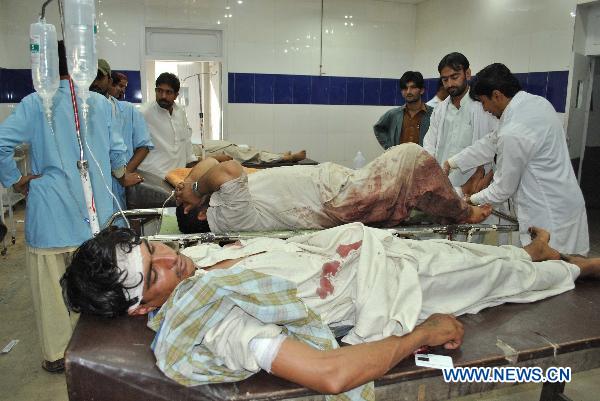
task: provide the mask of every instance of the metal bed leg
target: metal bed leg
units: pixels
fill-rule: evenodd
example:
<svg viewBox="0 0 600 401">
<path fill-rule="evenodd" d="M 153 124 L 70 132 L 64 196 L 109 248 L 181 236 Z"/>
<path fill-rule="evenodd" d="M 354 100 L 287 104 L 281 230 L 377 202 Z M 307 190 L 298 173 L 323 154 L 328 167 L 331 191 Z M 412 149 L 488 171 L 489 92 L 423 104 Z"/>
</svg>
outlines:
<svg viewBox="0 0 600 401">
<path fill-rule="evenodd" d="M 564 394 L 565 382 L 561 382 L 553 383 L 547 382 L 543 384 L 541 393 L 540 397 L 540 401 L 573 401 Z"/>
</svg>

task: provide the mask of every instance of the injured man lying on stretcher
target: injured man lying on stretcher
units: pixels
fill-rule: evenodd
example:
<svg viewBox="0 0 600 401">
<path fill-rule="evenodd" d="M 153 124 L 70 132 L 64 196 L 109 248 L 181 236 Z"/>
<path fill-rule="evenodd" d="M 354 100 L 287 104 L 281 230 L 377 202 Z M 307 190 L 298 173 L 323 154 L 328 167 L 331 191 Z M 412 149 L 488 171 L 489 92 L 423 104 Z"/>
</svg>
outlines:
<svg viewBox="0 0 600 401">
<path fill-rule="evenodd" d="M 211 158 L 196 164 L 186 180 L 177 187 L 177 199 L 188 218 L 182 213 L 178 214 L 180 230 L 185 233 L 208 231 L 223 233 L 230 231 L 257 231 L 328 228 L 351 222 L 358 222 L 383 227 L 393 227 L 406 220 L 412 209 L 418 209 L 444 222 L 461 223 L 480 223 L 491 213 L 491 205 L 473 206 L 466 203 L 456 192 L 434 158 L 417 144 L 404 144 L 391 148 L 360 170 L 354 170 L 332 163 L 325 163 L 315 166 L 300 166 L 280 167 L 259 171 L 250 175 L 245 174 L 240 164 L 235 161 L 219 163 Z"/>
<path fill-rule="evenodd" d="M 204 150 L 206 157 L 211 157 L 221 161 L 235 160 L 241 163 L 248 162 L 261 164 L 260 163 L 266 164 L 281 162 L 297 162 L 306 159 L 306 151 L 302 150 L 297 152 L 293 152 L 289 151 L 281 153 L 276 153 L 259 149 L 246 145 L 240 145 L 224 140 L 215 140 L 205 139 L 205 143 L 201 145 L 196 144 L 192 145 L 194 153 L 199 159 L 202 159 L 202 150 Z"/>
<path fill-rule="evenodd" d="M 210 243 L 188 248 L 179 253 L 164 244 L 142 241 L 130 230 L 109 227 L 79 248 L 61 280 L 65 301 L 71 310 L 110 317 L 128 312 L 134 315 L 158 311 L 149 321 L 149 326 L 157 332 L 153 345 L 158 367 L 169 377 L 184 385 L 192 385 L 243 380 L 261 369 L 322 393 L 348 392 L 350 399 L 372 398 L 374 381 L 419 347 L 440 345 L 453 350 L 461 345 L 464 334 L 461 323 L 451 315 L 472 313 L 507 302 L 532 302 L 570 290 L 578 277 L 600 277 L 600 260 L 560 255 L 548 246 L 549 233 L 532 228 L 532 242 L 524 248 L 475 244 L 437 240 L 416 241 L 397 238 L 384 230 L 354 223 L 286 240 L 259 238 L 223 247 Z M 352 346 L 339 348 L 334 333 Z"/>
</svg>

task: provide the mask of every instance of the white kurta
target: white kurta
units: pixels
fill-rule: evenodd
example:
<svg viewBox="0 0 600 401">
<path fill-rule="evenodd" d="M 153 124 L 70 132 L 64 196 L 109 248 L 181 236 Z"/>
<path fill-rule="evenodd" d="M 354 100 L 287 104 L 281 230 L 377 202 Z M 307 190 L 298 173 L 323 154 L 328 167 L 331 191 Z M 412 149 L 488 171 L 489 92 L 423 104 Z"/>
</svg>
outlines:
<svg viewBox="0 0 600 401">
<path fill-rule="evenodd" d="M 452 158 L 451 163 L 463 171 L 491 160 L 497 153 L 497 168 L 493 181 L 489 187 L 470 197 L 472 202 L 480 204 L 502 202 L 512 197 L 515 204 L 520 227 L 520 237 L 522 245 L 527 245 L 531 241 L 526 229 L 532 226 L 542 227 L 551 233 L 550 245 L 561 252 L 585 254 L 589 251 L 589 242 L 587 220 L 584 199 L 573 171 L 562 125 L 552 105 L 544 98 L 520 91 L 512 99 L 502 114 L 498 130 L 482 139 Z"/>
<path fill-rule="evenodd" d="M 198 266 L 209 266 L 222 260 L 246 257 L 236 265 L 283 278 L 296 284 L 298 297 L 330 326 L 345 325 L 354 326 L 342 341 L 352 344 L 374 341 L 393 335 L 403 335 L 412 331 L 418 322 L 437 312 L 458 314 L 475 313 L 484 308 L 508 302 L 531 302 L 572 289 L 579 272 L 577 267 L 561 261 L 534 263 L 523 249 L 508 246 L 498 247 L 441 240 L 417 241 L 400 239 L 383 230 L 352 223 L 316 233 L 284 240 L 262 238 L 248 241 L 237 247 L 221 248 L 215 245 L 204 245 L 188 248 L 182 252 L 192 258 Z M 270 338 L 282 332 L 280 326 L 263 324 L 253 317 L 235 308 L 229 315 L 209 331 L 202 342 L 231 369 L 244 369 L 255 371 L 259 369 L 248 346 L 249 340 L 257 336 Z M 339 246 L 352 245 L 345 252 Z"/>
<path fill-rule="evenodd" d="M 140 165 L 138 169 L 152 173 L 162 178 L 164 178 L 168 172 L 176 168 L 185 167 L 186 164 L 197 160 L 192 148 L 191 137 L 192 132 L 186 117 L 185 110 L 175 103 L 172 114 L 167 110 L 160 107 L 156 101 L 152 101 L 142 105 L 140 110 L 144 116 L 147 124 L 154 147 Z"/>
<path fill-rule="evenodd" d="M 430 127 L 424 138 L 423 148 L 435 157 L 437 161 L 441 164 L 465 148 L 496 129 L 498 123 L 495 117 L 484 111 L 480 103 L 472 100 L 467 93 L 462 97 L 459 110 L 451 102 L 450 95 L 435 108 L 430 119 Z M 462 172 L 453 170 L 449 177 L 452 184 L 456 187 L 463 185 L 474 172 L 474 168 Z M 491 167 L 491 163 L 486 166 L 486 171 Z"/>
</svg>

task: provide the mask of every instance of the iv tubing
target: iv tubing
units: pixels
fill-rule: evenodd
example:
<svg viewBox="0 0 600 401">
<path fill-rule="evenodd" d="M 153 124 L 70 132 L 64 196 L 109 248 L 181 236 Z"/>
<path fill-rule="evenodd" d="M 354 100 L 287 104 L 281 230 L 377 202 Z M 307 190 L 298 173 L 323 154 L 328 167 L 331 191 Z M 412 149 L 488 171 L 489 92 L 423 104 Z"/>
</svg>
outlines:
<svg viewBox="0 0 600 401">
<path fill-rule="evenodd" d="M 80 131 L 80 122 L 78 112 L 78 106 L 76 100 L 76 96 L 74 87 L 72 79 L 69 77 L 68 82 L 69 80 L 69 84 L 71 99 L 73 105 L 75 124 L 76 132 L 79 146 L 80 150 L 80 161 L 84 161 L 84 153 L 83 148 Z"/>
<path fill-rule="evenodd" d="M 54 0 L 47 0 L 43 3 L 42 8 L 42 10 L 40 15 L 42 19 L 45 18 L 45 9 L 48 4 Z"/>
</svg>

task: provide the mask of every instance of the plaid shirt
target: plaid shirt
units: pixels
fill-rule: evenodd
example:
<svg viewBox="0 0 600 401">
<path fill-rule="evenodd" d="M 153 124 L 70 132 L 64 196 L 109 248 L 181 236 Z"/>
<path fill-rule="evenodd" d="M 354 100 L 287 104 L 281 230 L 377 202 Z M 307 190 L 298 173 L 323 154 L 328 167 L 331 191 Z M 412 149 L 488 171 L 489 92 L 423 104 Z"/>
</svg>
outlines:
<svg viewBox="0 0 600 401">
<path fill-rule="evenodd" d="M 187 279 L 178 286 L 167 302 L 147 325 L 157 333 L 152 345 L 157 361 L 157 366 L 169 377 L 182 384 L 189 386 L 213 383 L 239 381 L 247 378 L 255 372 L 244 370 L 231 370 L 221 363 L 218 355 L 214 355 L 202 342 L 207 332 L 224 318 L 233 308 L 237 307 L 265 324 L 276 324 L 282 326 L 284 334 L 322 350 L 329 350 L 339 347 L 330 329 L 320 321 L 320 317 L 307 307 L 296 295 L 296 286 L 287 280 L 239 267 L 224 270 L 217 270 L 205 275 L 200 275 Z M 373 381 L 340 395 L 327 397 L 328 400 L 374 400 L 375 396 Z"/>
</svg>

